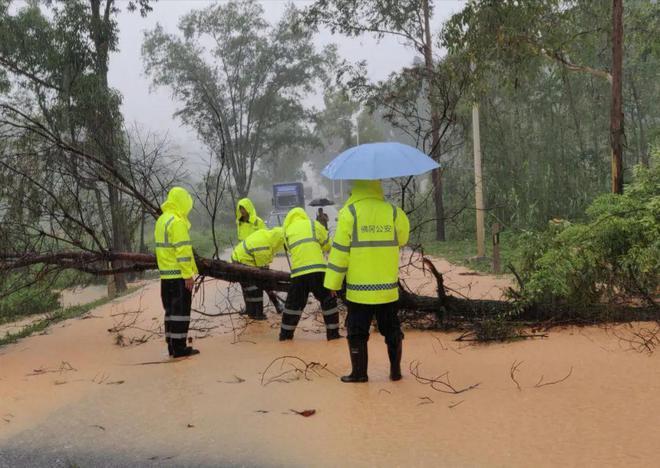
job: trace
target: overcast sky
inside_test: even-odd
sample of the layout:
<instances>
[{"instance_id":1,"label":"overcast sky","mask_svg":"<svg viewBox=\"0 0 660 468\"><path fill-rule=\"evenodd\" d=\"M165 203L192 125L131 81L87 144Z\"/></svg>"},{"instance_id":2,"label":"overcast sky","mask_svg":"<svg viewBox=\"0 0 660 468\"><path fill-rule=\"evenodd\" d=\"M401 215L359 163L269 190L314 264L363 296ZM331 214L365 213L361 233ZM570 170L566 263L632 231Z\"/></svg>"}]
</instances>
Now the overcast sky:
<instances>
[{"instance_id":1,"label":"overcast sky","mask_svg":"<svg viewBox=\"0 0 660 468\"><path fill-rule=\"evenodd\" d=\"M111 85L123 94L123 113L127 124L138 123L142 126L161 133L167 132L171 139L181 147L188 156L195 160L201 160L204 151L192 131L184 127L172 114L178 109L176 103L165 88L151 89L149 81L145 75L141 57L141 47L144 31L151 29L159 22L168 32L176 32L179 18L191 10L203 8L216 2L201 0L161 0L153 4L153 11L145 19L136 13L122 12L119 16L119 52L111 56L109 77ZM367 60L369 76L374 80L384 79L390 73L410 64L416 52L404 46L401 40L390 37L378 41L371 37L347 38L340 35L332 35L328 32L321 32L315 41L321 46L331 43L337 44L340 56L351 61ZM437 0L431 28L438 32L444 21L453 14L461 10L466 1ZM274 22L280 18L289 0L262 0L262 4L265 10L267 19ZM319 95L310 100L313 105L320 107L323 98ZM303 7L311 1L293 1L299 7Z\"/></svg>"}]
</instances>

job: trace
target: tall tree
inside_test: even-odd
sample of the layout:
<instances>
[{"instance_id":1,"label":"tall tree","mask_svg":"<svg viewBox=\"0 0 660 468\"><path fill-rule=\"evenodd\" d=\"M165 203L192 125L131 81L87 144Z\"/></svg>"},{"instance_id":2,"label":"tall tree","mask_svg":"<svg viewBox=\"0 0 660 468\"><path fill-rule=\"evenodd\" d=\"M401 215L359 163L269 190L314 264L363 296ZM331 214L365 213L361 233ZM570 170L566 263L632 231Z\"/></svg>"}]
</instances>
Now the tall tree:
<instances>
[{"instance_id":1,"label":"tall tree","mask_svg":"<svg viewBox=\"0 0 660 468\"><path fill-rule=\"evenodd\" d=\"M254 0L223 3L189 13L180 20L180 35L167 33L160 25L146 34L142 50L146 70L156 85L167 87L182 105L176 114L188 125L195 129L203 142L220 158L225 159L232 176L234 193L239 197L247 196L260 161L268 155L285 154L287 146L299 143L304 129L301 124L309 118L309 113L302 102L325 75L326 67L334 61L333 48L317 51L313 43L313 30L299 27L296 8L289 7L280 22L272 26L265 20L263 7Z\"/></svg>"},{"instance_id":2,"label":"tall tree","mask_svg":"<svg viewBox=\"0 0 660 468\"><path fill-rule=\"evenodd\" d=\"M611 174L612 182L612 193L623 194L623 141L624 137L623 120L622 91L623 69L623 0L612 0L612 90L610 124L610 135L612 154L612 170Z\"/></svg>"},{"instance_id":3,"label":"tall tree","mask_svg":"<svg viewBox=\"0 0 660 468\"><path fill-rule=\"evenodd\" d=\"M108 83L109 54L117 50L117 29L116 16L119 11L114 0L78 0L55 2L42 2L51 14L45 15L41 11L39 2L32 2L15 14L9 14L9 1L1 0L0 7L0 68L14 78L12 106L3 108L10 122L39 114L49 135L68 145L82 149L102 159L108 171L108 177L98 177L85 181L87 190L94 192L99 216L104 226L103 234L109 250L125 250L129 244L131 235L115 174L122 171L122 117L119 109L121 97ZM139 10L144 17L151 9L149 0L132 0L122 5L132 11ZM78 169L65 152L56 162L68 165L75 174ZM114 289L123 290L126 286L124 277L117 274L114 278ZM17 99L22 92L24 99Z\"/></svg>"},{"instance_id":4,"label":"tall tree","mask_svg":"<svg viewBox=\"0 0 660 468\"><path fill-rule=\"evenodd\" d=\"M427 83L427 100L430 111L430 129L431 139L428 153L437 161L441 156L441 111L436 107L432 93L437 84L435 77L435 62L433 54L433 36L430 26L430 20L434 7L429 0L318 0L306 10L307 22L316 25L323 25L329 28L331 32L339 32L351 36L366 34L373 34L380 38L389 35L405 39L406 43L417 51L423 60L424 66L423 80ZM445 240L445 215L444 211L442 167L432 172L437 240Z\"/></svg>"},{"instance_id":5,"label":"tall tree","mask_svg":"<svg viewBox=\"0 0 660 468\"><path fill-rule=\"evenodd\" d=\"M612 0L610 10L605 2L584 2L576 0L537 0L522 2L479 0L468 4L462 12L456 15L448 22L443 33L444 44L452 51L458 50L467 51L481 66L496 59L514 66L533 57L541 57L571 72L583 73L609 82L611 87L610 142L612 161L612 192L621 193L623 189L623 122L621 82L622 70L623 7L622 1ZM610 58L601 53L582 61L584 47L587 43L604 45L608 42L612 44ZM610 20L607 19L606 11L610 11Z\"/></svg>"}]
</instances>

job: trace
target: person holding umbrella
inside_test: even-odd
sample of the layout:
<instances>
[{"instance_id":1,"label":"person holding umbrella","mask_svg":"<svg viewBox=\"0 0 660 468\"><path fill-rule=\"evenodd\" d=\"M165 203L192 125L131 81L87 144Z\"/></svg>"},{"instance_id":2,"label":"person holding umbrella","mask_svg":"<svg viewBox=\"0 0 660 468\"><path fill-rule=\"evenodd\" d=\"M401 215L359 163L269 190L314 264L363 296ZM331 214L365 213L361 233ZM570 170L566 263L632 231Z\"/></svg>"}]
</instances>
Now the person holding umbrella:
<instances>
[{"instance_id":1,"label":"person holding umbrella","mask_svg":"<svg viewBox=\"0 0 660 468\"><path fill-rule=\"evenodd\" d=\"M396 381L401 379L402 333L398 315L399 288L398 283L399 259L399 249L407 243L409 236L409 221L404 211L385 200L380 179L419 174L439 167L432 159L414 148L397 143L372 143L351 148L333 160L323 171L323 175L332 179L353 180L351 195L339 213L338 223L326 271L324 287L338 292L346 279L346 302L348 310L346 326L352 369L351 373L340 378L344 383L368 382L368 340L372 318L376 317L380 333L385 337L390 363L390 379Z\"/></svg>"},{"instance_id":2,"label":"person holding umbrella","mask_svg":"<svg viewBox=\"0 0 660 468\"><path fill-rule=\"evenodd\" d=\"M328 215L324 212L322 207L319 207L318 210L316 220L318 222L328 231L328 227L329 219Z\"/></svg>"}]
</instances>

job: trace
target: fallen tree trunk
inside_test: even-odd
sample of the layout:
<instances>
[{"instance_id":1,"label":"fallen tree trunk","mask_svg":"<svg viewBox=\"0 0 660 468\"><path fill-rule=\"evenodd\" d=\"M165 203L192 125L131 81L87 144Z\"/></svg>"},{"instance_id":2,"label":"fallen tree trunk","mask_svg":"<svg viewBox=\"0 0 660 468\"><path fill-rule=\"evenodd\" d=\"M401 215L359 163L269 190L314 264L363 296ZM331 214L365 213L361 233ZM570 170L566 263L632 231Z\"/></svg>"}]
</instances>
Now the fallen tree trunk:
<instances>
[{"instance_id":1,"label":"fallen tree trunk","mask_svg":"<svg viewBox=\"0 0 660 468\"><path fill-rule=\"evenodd\" d=\"M508 301L469 299L446 295L442 276L427 258L423 261L437 281L437 297L416 294L400 284L400 309L414 316L433 316L438 325L450 327L461 323L492 319L508 321L557 324L562 323L594 323L606 321L614 322L640 320L660 320L660 311L653 307L634 307L597 304L578 308L569 304L533 304L522 307L518 304ZM46 254L26 254L20 255L0 254L0 270L13 270L39 264L77 270L95 275L100 275L157 270L156 255L127 252L75 252L68 251ZM241 282L254 284L267 291L289 291L290 277L288 272L254 267L196 256L197 266L201 275L229 282ZM107 268L112 261L121 261L123 265L120 269Z\"/></svg>"}]
</instances>

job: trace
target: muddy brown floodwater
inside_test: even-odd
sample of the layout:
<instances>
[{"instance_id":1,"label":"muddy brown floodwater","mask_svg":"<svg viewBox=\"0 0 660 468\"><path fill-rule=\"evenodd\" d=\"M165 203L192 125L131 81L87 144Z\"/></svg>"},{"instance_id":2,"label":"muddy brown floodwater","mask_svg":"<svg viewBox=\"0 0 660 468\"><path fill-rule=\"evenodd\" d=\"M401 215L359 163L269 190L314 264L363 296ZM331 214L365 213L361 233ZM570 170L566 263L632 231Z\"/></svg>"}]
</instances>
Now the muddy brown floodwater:
<instances>
[{"instance_id":1,"label":"muddy brown floodwater","mask_svg":"<svg viewBox=\"0 0 660 468\"><path fill-rule=\"evenodd\" d=\"M162 319L158 282L150 282L143 290L94 310L86 320L75 319L53 326L46 335L35 336L0 349L0 466L159 466L660 466L660 357L631 351L619 337L650 324L602 328L572 328L550 331L548 339L472 347L454 341L456 334L405 331L402 382L389 382L386 348L380 335L370 339L369 384L346 385L337 379L349 366L345 340L326 343L316 305L311 303L293 342L278 343L279 316L270 312L268 322L245 324L239 315L195 322L195 345L203 352L198 357L170 362L162 338L150 338ZM498 298L510 279L482 276L437 260L438 267L446 276L446 285L466 296ZM194 306L212 313L228 304L240 305L239 290L219 281L208 281ZM443 393L415 380L408 371L413 361L423 377L444 376L457 390L477 384L476 388L460 394ZM418 271L407 271L408 282L431 292L435 286ZM137 315L133 328L122 331L123 346L117 345L117 334L106 331ZM294 356L314 365L303 375L304 364L295 359L279 360L263 375L268 365L280 356ZM314 409L316 413L307 418L293 412ZM521 389L511 378L513 362L522 362L513 374ZM274 268L283 268L283 258Z\"/></svg>"}]
</instances>

